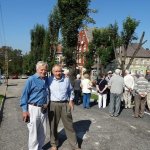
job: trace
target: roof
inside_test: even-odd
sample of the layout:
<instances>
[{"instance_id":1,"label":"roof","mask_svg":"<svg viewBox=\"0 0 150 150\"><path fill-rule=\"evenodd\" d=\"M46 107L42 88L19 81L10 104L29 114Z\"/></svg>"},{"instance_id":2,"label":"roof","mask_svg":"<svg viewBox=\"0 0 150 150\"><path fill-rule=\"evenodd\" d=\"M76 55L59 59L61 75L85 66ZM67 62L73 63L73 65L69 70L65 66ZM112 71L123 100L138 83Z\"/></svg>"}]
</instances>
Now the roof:
<instances>
[{"instance_id":1,"label":"roof","mask_svg":"<svg viewBox=\"0 0 150 150\"><path fill-rule=\"evenodd\" d=\"M135 57L138 58L150 58L150 50L147 50L142 47L141 47L139 51L138 52ZM132 43L128 46L127 53L127 57L132 57L133 55L133 54L138 46L138 43ZM121 48L122 49L124 49L123 45Z\"/></svg>"},{"instance_id":2,"label":"roof","mask_svg":"<svg viewBox=\"0 0 150 150\"><path fill-rule=\"evenodd\" d=\"M88 41L89 42L91 42L93 38L93 34L92 33L94 29L95 28L87 28L83 31L85 31Z\"/></svg>"}]
</instances>

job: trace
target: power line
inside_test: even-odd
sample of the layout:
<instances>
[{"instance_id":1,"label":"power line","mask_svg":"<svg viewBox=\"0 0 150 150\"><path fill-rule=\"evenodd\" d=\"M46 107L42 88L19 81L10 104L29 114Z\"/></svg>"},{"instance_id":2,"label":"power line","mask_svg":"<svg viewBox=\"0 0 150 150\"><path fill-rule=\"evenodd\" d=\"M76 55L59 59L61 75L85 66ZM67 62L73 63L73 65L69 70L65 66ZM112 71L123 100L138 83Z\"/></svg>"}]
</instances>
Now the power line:
<instances>
[{"instance_id":1,"label":"power line","mask_svg":"<svg viewBox=\"0 0 150 150\"><path fill-rule=\"evenodd\" d=\"M2 34L1 32L0 37L2 40L2 45L4 40L4 46L6 44L5 31L3 17L2 9L1 0L0 2L0 10L1 22L2 27L1 25L2 29L1 27L2 30Z\"/></svg>"}]
</instances>

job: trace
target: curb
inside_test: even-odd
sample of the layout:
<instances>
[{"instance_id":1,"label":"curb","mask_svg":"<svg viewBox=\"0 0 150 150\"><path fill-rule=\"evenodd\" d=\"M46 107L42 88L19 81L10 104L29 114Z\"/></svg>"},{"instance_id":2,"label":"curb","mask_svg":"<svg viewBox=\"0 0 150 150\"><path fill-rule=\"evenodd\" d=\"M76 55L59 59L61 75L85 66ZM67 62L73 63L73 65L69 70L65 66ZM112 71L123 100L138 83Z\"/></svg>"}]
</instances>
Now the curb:
<instances>
[{"instance_id":1,"label":"curb","mask_svg":"<svg viewBox=\"0 0 150 150\"><path fill-rule=\"evenodd\" d=\"M1 124L3 116L3 110L6 97L7 85L3 87L5 88L4 93L5 94L1 94L4 95L4 99L3 97L2 102L0 106L0 124Z\"/></svg>"}]
</instances>

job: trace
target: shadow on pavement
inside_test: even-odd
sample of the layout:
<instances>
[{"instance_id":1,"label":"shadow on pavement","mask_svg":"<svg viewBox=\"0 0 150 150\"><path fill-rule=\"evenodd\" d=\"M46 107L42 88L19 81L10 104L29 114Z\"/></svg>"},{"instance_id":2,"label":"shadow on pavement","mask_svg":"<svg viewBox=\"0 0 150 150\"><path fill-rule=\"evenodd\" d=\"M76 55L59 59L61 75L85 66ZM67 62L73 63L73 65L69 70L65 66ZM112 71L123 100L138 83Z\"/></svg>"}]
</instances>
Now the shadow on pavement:
<instances>
[{"instance_id":1,"label":"shadow on pavement","mask_svg":"<svg viewBox=\"0 0 150 150\"><path fill-rule=\"evenodd\" d=\"M9 84L6 86L17 86L19 84Z\"/></svg>"},{"instance_id":2,"label":"shadow on pavement","mask_svg":"<svg viewBox=\"0 0 150 150\"><path fill-rule=\"evenodd\" d=\"M81 121L74 122L74 123L73 125L76 132L78 144L80 148L81 147L83 140L83 138L87 131L88 133L91 122L90 120L79 120ZM58 137L59 139L59 146L57 147L61 147L64 142L65 141L67 140L66 133L65 135L65 131L63 128L59 133ZM45 150L47 150L51 147L50 142L49 142L42 148Z\"/></svg>"},{"instance_id":3,"label":"shadow on pavement","mask_svg":"<svg viewBox=\"0 0 150 150\"><path fill-rule=\"evenodd\" d=\"M97 100L95 98L94 100L90 102L90 107L92 107L98 104Z\"/></svg>"},{"instance_id":4,"label":"shadow on pavement","mask_svg":"<svg viewBox=\"0 0 150 150\"><path fill-rule=\"evenodd\" d=\"M6 99L10 99L17 98L19 97L13 96L11 97L6 97Z\"/></svg>"},{"instance_id":5,"label":"shadow on pavement","mask_svg":"<svg viewBox=\"0 0 150 150\"><path fill-rule=\"evenodd\" d=\"M4 105L6 97L7 96L5 96L2 103L0 110L0 125L1 127L1 123L3 118L3 113Z\"/></svg>"}]
</instances>

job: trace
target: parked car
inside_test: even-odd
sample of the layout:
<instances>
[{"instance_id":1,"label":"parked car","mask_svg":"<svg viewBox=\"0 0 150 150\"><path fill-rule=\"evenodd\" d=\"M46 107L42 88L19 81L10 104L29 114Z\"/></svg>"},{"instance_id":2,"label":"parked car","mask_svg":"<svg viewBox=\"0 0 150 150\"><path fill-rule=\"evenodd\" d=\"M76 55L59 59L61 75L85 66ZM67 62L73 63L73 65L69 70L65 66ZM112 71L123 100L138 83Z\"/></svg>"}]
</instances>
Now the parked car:
<instances>
[{"instance_id":1,"label":"parked car","mask_svg":"<svg viewBox=\"0 0 150 150\"><path fill-rule=\"evenodd\" d=\"M26 75L21 75L21 79L27 79L29 77Z\"/></svg>"},{"instance_id":2,"label":"parked car","mask_svg":"<svg viewBox=\"0 0 150 150\"><path fill-rule=\"evenodd\" d=\"M5 79L7 77L5 75L1 75L1 79Z\"/></svg>"},{"instance_id":3,"label":"parked car","mask_svg":"<svg viewBox=\"0 0 150 150\"><path fill-rule=\"evenodd\" d=\"M18 75L14 75L13 74L12 79L18 79Z\"/></svg>"}]
</instances>

